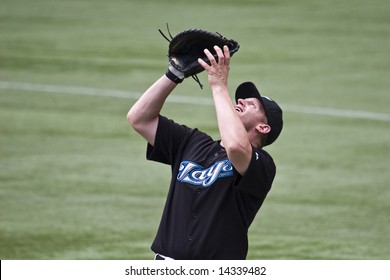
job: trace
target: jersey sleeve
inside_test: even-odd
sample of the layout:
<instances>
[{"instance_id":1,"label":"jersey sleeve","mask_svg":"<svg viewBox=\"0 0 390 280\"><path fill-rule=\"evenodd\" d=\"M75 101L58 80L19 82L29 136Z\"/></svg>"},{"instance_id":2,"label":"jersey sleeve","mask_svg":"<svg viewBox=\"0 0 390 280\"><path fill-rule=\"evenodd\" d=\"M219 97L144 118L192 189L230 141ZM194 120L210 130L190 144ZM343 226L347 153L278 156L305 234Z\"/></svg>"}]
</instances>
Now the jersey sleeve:
<instances>
[{"instance_id":1,"label":"jersey sleeve","mask_svg":"<svg viewBox=\"0 0 390 280\"><path fill-rule=\"evenodd\" d=\"M244 176L238 175L234 183L234 187L241 191L253 196L263 199L265 198L270 189L276 173L276 167L272 158L268 153L262 150L252 147L252 157L247 171Z\"/></svg>"},{"instance_id":2,"label":"jersey sleeve","mask_svg":"<svg viewBox=\"0 0 390 280\"><path fill-rule=\"evenodd\" d=\"M182 125L176 123L172 120L160 115L156 135L154 146L148 143L147 146L147 152L146 156L148 160L151 160L166 164L172 165L174 163L177 156L180 150L181 145L185 142L185 140L191 133L192 129Z\"/></svg>"}]
</instances>

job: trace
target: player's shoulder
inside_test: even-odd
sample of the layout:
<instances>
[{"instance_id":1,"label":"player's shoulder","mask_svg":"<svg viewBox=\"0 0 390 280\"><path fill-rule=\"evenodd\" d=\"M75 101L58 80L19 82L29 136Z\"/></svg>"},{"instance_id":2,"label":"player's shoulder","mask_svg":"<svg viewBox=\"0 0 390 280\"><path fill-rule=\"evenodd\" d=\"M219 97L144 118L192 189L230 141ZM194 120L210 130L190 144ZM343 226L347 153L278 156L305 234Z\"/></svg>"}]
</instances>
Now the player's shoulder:
<instances>
[{"instance_id":1,"label":"player's shoulder","mask_svg":"<svg viewBox=\"0 0 390 280\"><path fill-rule=\"evenodd\" d=\"M162 115L159 115L159 127L162 133L165 133L172 130L178 131L182 131L184 133L191 133L193 129L192 128L185 125L179 123L174 120Z\"/></svg>"},{"instance_id":2,"label":"player's shoulder","mask_svg":"<svg viewBox=\"0 0 390 280\"><path fill-rule=\"evenodd\" d=\"M261 163L264 165L268 166L272 169L274 169L276 168L275 163L272 156L265 150L260 148L253 147L253 161Z\"/></svg>"}]
</instances>

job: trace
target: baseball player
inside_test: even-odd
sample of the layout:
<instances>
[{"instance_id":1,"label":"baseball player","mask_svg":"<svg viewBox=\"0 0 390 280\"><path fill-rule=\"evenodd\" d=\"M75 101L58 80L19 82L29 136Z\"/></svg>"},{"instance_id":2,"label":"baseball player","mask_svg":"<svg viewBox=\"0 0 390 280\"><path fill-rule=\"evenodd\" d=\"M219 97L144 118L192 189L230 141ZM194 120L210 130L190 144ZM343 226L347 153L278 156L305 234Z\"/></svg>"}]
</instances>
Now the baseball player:
<instances>
[{"instance_id":1,"label":"baseball player","mask_svg":"<svg viewBox=\"0 0 390 280\"><path fill-rule=\"evenodd\" d=\"M281 132L283 124L281 108L272 100L261 95L252 82L245 82L238 87L235 94L236 104L232 103L227 86L230 61L230 56L228 46L222 48L216 47L212 50L205 50L209 63L201 59L197 60L207 72L214 102L221 140L216 141L204 132L179 124L159 114L167 97L183 79L184 75L172 67L145 92L129 111L127 117L129 122L136 131L147 140L147 159L171 165L172 177L166 202L157 234L151 248L156 254L155 259L245 259L248 251L248 229L271 187L276 172L276 168L272 157L261 148L274 142ZM211 51L216 52L217 60L211 55Z\"/></svg>"}]
</instances>

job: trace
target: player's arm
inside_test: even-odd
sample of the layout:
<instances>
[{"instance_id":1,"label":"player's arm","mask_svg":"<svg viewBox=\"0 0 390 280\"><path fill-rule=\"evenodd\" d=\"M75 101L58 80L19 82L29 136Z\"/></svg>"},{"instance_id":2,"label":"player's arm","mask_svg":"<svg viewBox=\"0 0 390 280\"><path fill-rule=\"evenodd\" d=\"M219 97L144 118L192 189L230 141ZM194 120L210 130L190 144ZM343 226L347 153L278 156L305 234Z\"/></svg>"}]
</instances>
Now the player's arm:
<instances>
[{"instance_id":1,"label":"player's arm","mask_svg":"<svg viewBox=\"0 0 390 280\"><path fill-rule=\"evenodd\" d=\"M148 88L140 98L132 107L129 111L127 115L128 121L134 129L141 135L152 145L154 145L155 138L158 125L159 114L166 99L176 86L177 84L172 81L165 75L159 79L150 87Z\"/></svg>"},{"instance_id":2,"label":"player's arm","mask_svg":"<svg viewBox=\"0 0 390 280\"><path fill-rule=\"evenodd\" d=\"M216 110L217 120L222 143L226 150L229 158L236 170L242 175L246 174L252 155L252 147L249 140L248 134L241 120L235 110L228 91L227 84L230 60L229 48L225 46L223 52L219 47L215 47L218 57L218 63L207 49L205 52L210 61L210 66L201 59L198 61L205 69L208 73L208 79L211 87Z\"/></svg>"}]
</instances>

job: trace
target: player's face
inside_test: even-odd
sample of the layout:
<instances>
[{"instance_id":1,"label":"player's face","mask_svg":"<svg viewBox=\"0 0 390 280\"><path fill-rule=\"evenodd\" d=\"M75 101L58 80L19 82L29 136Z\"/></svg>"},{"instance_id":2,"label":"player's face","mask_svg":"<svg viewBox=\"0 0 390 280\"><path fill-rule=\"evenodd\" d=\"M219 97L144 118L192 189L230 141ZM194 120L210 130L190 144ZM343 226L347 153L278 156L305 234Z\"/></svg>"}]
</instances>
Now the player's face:
<instances>
[{"instance_id":1,"label":"player's face","mask_svg":"<svg viewBox=\"0 0 390 280\"><path fill-rule=\"evenodd\" d=\"M247 98L245 99L238 99L237 104L235 107L235 109L237 113L240 117L244 125L247 130L248 131L261 123L265 123L267 122L265 112L263 107L260 101L256 98Z\"/></svg>"}]
</instances>

